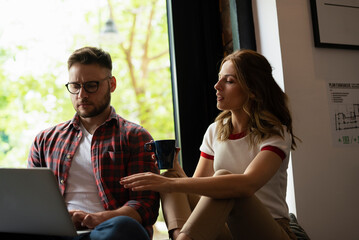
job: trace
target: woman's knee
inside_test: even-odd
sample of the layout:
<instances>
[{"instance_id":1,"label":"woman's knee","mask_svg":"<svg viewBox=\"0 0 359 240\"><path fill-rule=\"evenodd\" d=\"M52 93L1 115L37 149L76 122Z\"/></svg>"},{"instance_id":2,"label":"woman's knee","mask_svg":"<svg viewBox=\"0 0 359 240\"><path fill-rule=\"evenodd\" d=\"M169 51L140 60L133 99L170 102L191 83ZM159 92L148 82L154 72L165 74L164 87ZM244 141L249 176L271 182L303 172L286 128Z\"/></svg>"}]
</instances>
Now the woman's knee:
<instances>
[{"instance_id":1,"label":"woman's knee","mask_svg":"<svg viewBox=\"0 0 359 240\"><path fill-rule=\"evenodd\" d=\"M217 176L222 175L232 174L233 173L225 169L220 169L216 171L213 176Z\"/></svg>"}]
</instances>

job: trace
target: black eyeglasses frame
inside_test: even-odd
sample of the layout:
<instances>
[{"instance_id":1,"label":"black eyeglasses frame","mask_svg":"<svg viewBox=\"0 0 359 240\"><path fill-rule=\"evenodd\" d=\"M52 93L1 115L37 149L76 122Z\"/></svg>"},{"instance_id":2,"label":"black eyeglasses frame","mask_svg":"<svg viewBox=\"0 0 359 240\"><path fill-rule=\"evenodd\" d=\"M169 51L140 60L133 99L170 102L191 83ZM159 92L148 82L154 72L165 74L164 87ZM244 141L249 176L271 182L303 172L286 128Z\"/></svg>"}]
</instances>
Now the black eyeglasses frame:
<instances>
[{"instance_id":1,"label":"black eyeglasses frame","mask_svg":"<svg viewBox=\"0 0 359 240\"><path fill-rule=\"evenodd\" d=\"M111 79L112 77L113 76L108 76L103 79L96 81L90 81L83 83L79 83L69 82L66 84L65 85L69 93L73 94L77 94L79 93L81 88L82 88L88 93L96 93L98 91L100 82L102 82L108 79ZM78 91L74 92L71 92L68 85L72 84L78 87ZM96 84L96 90L92 91L89 91L87 86L89 86L89 84Z\"/></svg>"}]
</instances>

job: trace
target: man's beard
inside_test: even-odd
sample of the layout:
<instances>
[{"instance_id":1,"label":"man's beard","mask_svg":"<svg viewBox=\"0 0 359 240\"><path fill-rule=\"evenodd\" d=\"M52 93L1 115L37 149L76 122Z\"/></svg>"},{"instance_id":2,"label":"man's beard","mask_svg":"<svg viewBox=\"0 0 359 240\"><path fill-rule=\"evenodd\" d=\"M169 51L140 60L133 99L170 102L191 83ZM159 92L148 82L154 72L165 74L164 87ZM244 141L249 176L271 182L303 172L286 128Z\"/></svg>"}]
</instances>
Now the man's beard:
<instances>
[{"instance_id":1,"label":"man's beard","mask_svg":"<svg viewBox=\"0 0 359 240\"><path fill-rule=\"evenodd\" d=\"M105 95L103 99L99 104L100 105L91 105L95 107L94 108L92 111L85 113L81 113L77 108L76 111L77 113L80 117L85 118L89 118L97 116L104 112L109 105L111 100L111 94L109 89Z\"/></svg>"}]
</instances>

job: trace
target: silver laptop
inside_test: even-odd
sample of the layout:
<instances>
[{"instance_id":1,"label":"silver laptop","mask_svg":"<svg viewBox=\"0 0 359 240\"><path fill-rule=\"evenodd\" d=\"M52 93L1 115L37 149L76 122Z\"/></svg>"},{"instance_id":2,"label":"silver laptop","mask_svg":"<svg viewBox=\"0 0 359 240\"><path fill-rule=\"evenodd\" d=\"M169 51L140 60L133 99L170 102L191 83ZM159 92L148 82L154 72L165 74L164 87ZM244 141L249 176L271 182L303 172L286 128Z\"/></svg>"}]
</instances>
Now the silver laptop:
<instances>
[{"instance_id":1,"label":"silver laptop","mask_svg":"<svg viewBox=\"0 0 359 240\"><path fill-rule=\"evenodd\" d=\"M47 235L58 236L75 236L79 233L73 224L65 203L59 189L58 184L52 171L46 168L34 168L30 169L22 168L0 168L0 232Z\"/></svg>"}]
</instances>

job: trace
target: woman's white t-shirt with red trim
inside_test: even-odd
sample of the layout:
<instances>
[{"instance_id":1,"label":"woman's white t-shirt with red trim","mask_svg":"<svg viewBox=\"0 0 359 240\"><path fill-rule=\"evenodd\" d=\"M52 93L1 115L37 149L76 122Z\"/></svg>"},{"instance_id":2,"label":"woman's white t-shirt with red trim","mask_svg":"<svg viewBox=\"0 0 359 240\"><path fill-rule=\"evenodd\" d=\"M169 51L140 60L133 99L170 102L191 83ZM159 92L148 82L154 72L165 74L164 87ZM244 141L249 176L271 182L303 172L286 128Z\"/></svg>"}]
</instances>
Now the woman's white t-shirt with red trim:
<instances>
[{"instance_id":1,"label":"woman's white t-shirt with red trim","mask_svg":"<svg viewBox=\"0 0 359 240\"><path fill-rule=\"evenodd\" d=\"M274 136L262 141L260 144L252 147L249 144L249 135L239 134L231 135L229 139L225 141L218 141L216 133L216 123L212 123L206 131L200 150L202 156L208 159L212 159L215 172L216 170L224 169L236 174L243 174L246 168L260 151L267 150L277 153L282 159L282 164L274 176L260 189L255 194L257 197L268 209L271 214L274 218L288 218L288 207L286 201L287 175L287 171L291 146L292 138L291 134L286 131L286 127L284 125L284 134L283 138L279 136Z\"/></svg>"}]
</instances>

